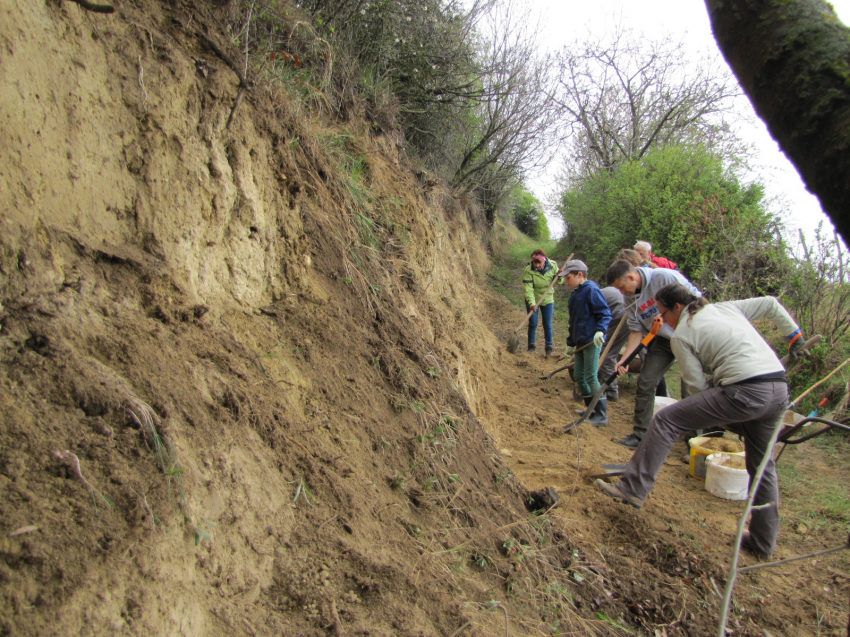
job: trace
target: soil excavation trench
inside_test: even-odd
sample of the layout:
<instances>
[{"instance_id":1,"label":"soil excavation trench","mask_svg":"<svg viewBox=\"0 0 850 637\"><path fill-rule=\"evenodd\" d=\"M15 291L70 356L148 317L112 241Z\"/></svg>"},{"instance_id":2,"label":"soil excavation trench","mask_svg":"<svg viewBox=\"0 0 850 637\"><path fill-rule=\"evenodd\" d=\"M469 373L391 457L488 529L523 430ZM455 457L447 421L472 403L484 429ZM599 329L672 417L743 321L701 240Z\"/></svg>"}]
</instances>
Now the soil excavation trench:
<instances>
[{"instance_id":1,"label":"soil excavation trench","mask_svg":"<svg viewBox=\"0 0 850 637\"><path fill-rule=\"evenodd\" d=\"M704 481L688 475L688 466L681 459L691 452L683 439L676 443L660 472L656 486L640 511L608 499L592 485L592 478L628 462L632 452L611 440L631 434L635 383L633 376L621 379L619 401L608 403L609 426L598 428L585 423L566 435L562 427L575 419L583 404L573 398L573 382L566 373L544 380L558 364L520 346L515 356L505 352L500 362L504 373L490 381L493 408L488 421L503 457L521 482L532 491L552 486L560 496L560 505L549 513L563 525L566 534L606 561L616 562L616 580L635 584L637 598L629 608L639 616L655 605L663 605L660 583L651 579L656 569L672 572L688 595L717 603L728 568L736 525L744 503L714 497L704 489ZM811 634L821 608L829 606L835 634L846 634L848 577L836 575L846 563L846 555L829 565L826 561L760 570L738 581L735 598L748 621L731 627L746 633L770 626L786 635ZM845 543L846 533L840 524L820 529L816 535L793 521L798 508L806 505L783 491L783 525L774 559L778 560ZM504 340L518 311L495 293L489 299L488 311L495 334ZM800 471L822 470L818 448L800 444L798 459L782 458L800 464ZM694 634L712 634L710 627L717 615L706 610L703 627ZM727 432L728 441L718 440L710 443L719 447L734 447L738 438ZM564 349L565 334L555 332L555 353ZM744 552L739 560L742 566L760 562Z\"/></svg>"}]
</instances>

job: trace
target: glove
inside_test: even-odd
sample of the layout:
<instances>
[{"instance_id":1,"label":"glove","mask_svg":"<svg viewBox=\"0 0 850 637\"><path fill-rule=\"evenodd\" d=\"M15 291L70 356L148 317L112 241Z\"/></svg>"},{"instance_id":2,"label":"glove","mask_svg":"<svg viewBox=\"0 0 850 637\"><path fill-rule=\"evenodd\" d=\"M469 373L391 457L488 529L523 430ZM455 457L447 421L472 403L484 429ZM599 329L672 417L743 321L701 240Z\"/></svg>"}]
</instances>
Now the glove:
<instances>
[{"instance_id":1,"label":"glove","mask_svg":"<svg viewBox=\"0 0 850 637\"><path fill-rule=\"evenodd\" d=\"M805 341L803 337L802 330L799 329L788 336L789 340L789 356L791 360L797 360L799 357L808 355L808 351L803 351L803 345Z\"/></svg>"},{"instance_id":2,"label":"glove","mask_svg":"<svg viewBox=\"0 0 850 637\"><path fill-rule=\"evenodd\" d=\"M565 350L564 355L566 357L574 357L576 348L572 346L567 346Z\"/></svg>"},{"instance_id":3,"label":"glove","mask_svg":"<svg viewBox=\"0 0 850 637\"><path fill-rule=\"evenodd\" d=\"M596 347L601 347L604 342L605 334L601 331L597 331L594 335L593 342Z\"/></svg>"}]
</instances>

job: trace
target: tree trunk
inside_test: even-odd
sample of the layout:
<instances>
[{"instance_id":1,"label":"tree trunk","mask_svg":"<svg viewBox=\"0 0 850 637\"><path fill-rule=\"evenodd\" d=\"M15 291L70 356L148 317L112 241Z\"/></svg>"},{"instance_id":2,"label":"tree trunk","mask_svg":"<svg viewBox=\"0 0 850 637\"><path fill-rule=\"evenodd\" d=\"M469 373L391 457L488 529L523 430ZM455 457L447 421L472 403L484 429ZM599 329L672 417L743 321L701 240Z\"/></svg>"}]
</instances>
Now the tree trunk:
<instances>
[{"instance_id":1,"label":"tree trunk","mask_svg":"<svg viewBox=\"0 0 850 637\"><path fill-rule=\"evenodd\" d=\"M818 196L822 207L846 242L850 244L850 30L839 21L830 5L822 0L705 0L717 44L757 112L782 150L795 165L808 189Z\"/></svg>"}]
</instances>

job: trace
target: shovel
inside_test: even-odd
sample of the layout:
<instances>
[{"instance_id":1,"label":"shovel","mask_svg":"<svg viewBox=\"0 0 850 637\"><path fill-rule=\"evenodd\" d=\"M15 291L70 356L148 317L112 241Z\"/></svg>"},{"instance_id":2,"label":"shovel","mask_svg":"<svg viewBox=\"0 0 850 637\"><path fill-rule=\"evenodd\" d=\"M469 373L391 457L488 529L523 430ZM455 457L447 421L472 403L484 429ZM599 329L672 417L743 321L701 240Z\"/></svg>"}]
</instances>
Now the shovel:
<instances>
[{"instance_id":1,"label":"shovel","mask_svg":"<svg viewBox=\"0 0 850 637\"><path fill-rule=\"evenodd\" d=\"M585 409L584 414L577 420L569 424L564 427L564 433L568 432L576 427L586 420L591 414L600 398L618 376L618 372L615 370L593 395L591 400ZM621 366L628 367L629 363L643 350L652 342L664 321L659 317L655 317L650 332L643 338L638 346L627 358L623 360Z\"/></svg>"},{"instance_id":2,"label":"shovel","mask_svg":"<svg viewBox=\"0 0 850 637\"><path fill-rule=\"evenodd\" d=\"M602 473L591 474L587 476L590 479L595 479L599 478L603 479L611 477L615 477L623 475L625 472L626 464L613 463L615 464L604 464L600 466Z\"/></svg>"},{"instance_id":3,"label":"shovel","mask_svg":"<svg viewBox=\"0 0 850 637\"><path fill-rule=\"evenodd\" d=\"M548 380L552 378L555 374L559 372L573 367L575 363L574 357L570 362L563 366L554 370L554 371L549 374L545 376L541 376L539 380ZM593 344L592 341L576 349L575 353L579 352Z\"/></svg>"},{"instance_id":4,"label":"shovel","mask_svg":"<svg viewBox=\"0 0 850 637\"><path fill-rule=\"evenodd\" d=\"M525 318L520 324L509 338L507 346L507 351L512 354L516 354L518 347L518 332L525 325L536 310L538 306L536 304L529 312ZM557 274L556 274L544 293L540 298L543 299L554 285L558 278ZM571 260L573 256L571 253L564 265Z\"/></svg>"},{"instance_id":5,"label":"shovel","mask_svg":"<svg viewBox=\"0 0 850 637\"><path fill-rule=\"evenodd\" d=\"M621 320L608 342L599 359L599 367L601 367L612 345L616 339L619 332L626 320L625 313ZM540 377L541 380L549 380L557 373L570 368L574 366L574 360L562 367L556 369L548 375ZM576 353L592 344L592 341L577 349ZM626 313L635 305L633 303L625 308Z\"/></svg>"},{"instance_id":6,"label":"shovel","mask_svg":"<svg viewBox=\"0 0 850 637\"><path fill-rule=\"evenodd\" d=\"M828 401L828 397L825 397L816 407L812 412L808 414L807 418L812 418L818 416L820 408L825 405Z\"/></svg>"},{"instance_id":7,"label":"shovel","mask_svg":"<svg viewBox=\"0 0 850 637\"><path fill-rule=\"evenodd\" d=\"M800 351L805 351L817 344L822 340L822 335L818 334L813 336L804 343ZM788 354L783 357L780 360L783 366L787 366L790 360L790 354Z\"/></svg>"}]
</instances>

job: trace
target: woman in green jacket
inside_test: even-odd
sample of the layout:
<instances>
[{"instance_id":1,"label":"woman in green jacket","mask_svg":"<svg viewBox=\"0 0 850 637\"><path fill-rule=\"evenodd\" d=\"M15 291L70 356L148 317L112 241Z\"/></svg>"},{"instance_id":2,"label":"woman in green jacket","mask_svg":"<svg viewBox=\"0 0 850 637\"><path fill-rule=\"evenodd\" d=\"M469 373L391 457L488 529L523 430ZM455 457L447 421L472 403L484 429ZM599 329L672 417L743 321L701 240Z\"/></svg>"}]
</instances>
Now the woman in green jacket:
<instances>
[{"instance_id":1,"label":"woman in green jacket","mask_svg":"<svg viewBox=\"0 0 850 637\"><path fill-rule=\"evenodd\" d=\"M525 297L526 311L530 313L533 307L535 311L528 320L528 352L535 352L536 334L538 323L538 315L542 315L545 343L545 353L547 357L552 354L554 341L552 323L554 312L554 288L547 290L553 279L559 272L557 263L547 258L545 251L541 249L535 249L531 255L531 262L525 269L523 273L523 282L525 290ZM559 279L558 284L563 284L563 279Z\"/></svg>"}]
</instances>

